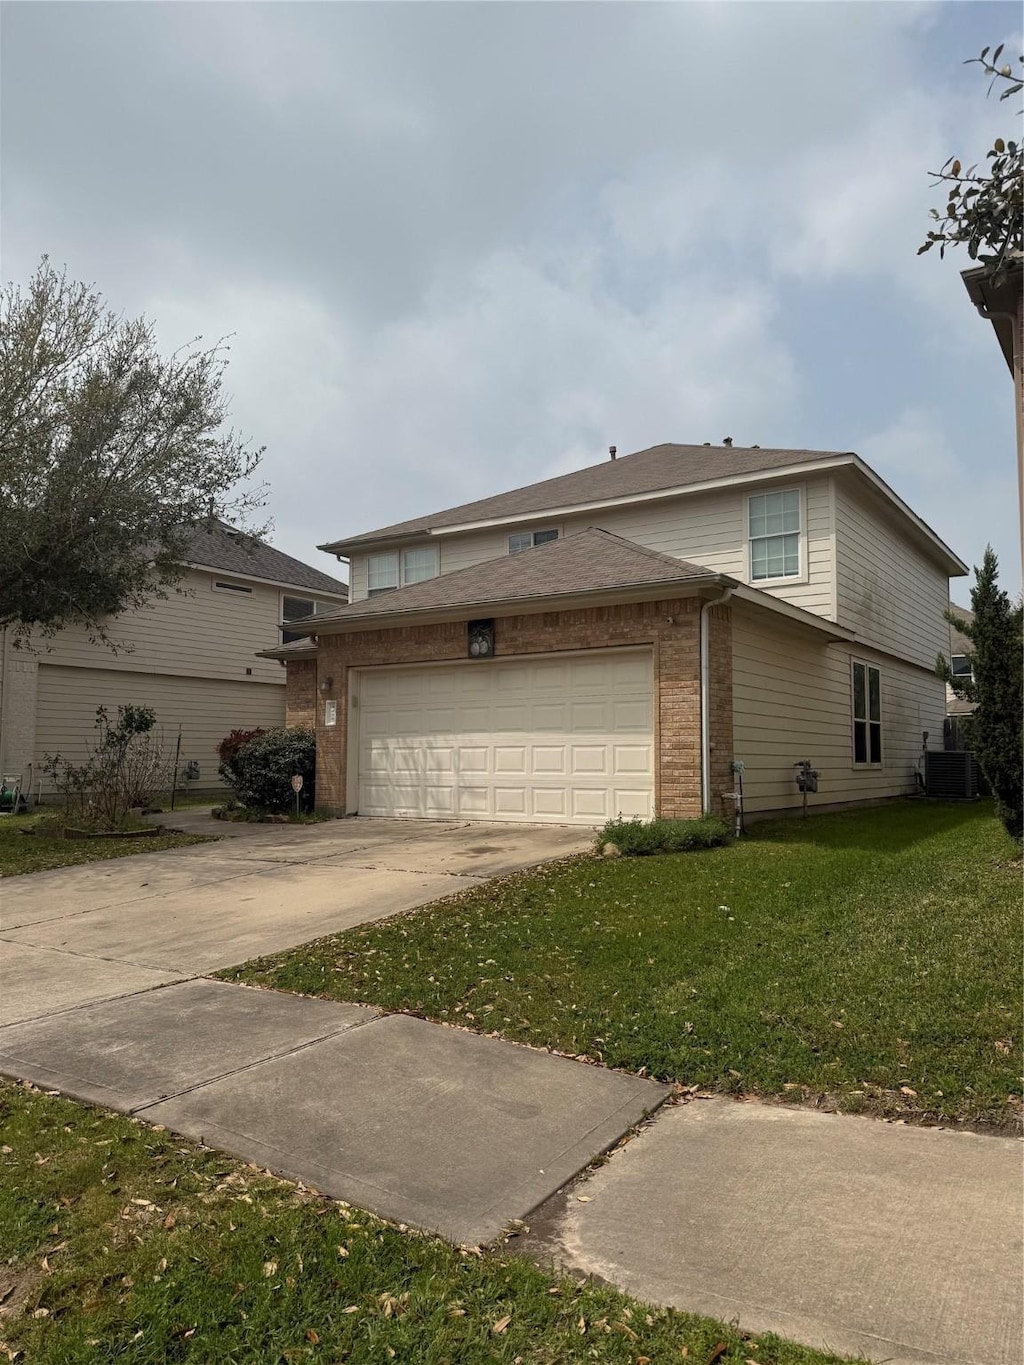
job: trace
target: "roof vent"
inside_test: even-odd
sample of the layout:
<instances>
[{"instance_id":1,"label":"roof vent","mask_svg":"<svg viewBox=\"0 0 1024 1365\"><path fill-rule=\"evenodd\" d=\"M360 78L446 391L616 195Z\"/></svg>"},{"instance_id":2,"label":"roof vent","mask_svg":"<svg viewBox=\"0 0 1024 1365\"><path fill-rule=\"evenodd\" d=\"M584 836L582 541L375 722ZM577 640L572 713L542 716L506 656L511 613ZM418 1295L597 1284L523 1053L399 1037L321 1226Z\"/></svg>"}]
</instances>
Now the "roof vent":
<instances>
[{"instance_id":1,"label":"roof vent","mask_svg":"<svg viewBox=\"0 0 1024 1365\"><path fill-rule=\"evenodd\" d=\"M711 442L706 440L703 444L704 447L709 447L711 446Z\"/></svg>"},{"instance_id":2,"label":"roof vent","mask_svg":"<svg viewBox=\"0 0 1024 1365\"><path fill-rule=\"evenodd\" d=\"M760 449L760 446L757 444L751 445L751 449Z\"/></svg>"},{"instance_id":3,"label":"roof vent","mask_svg":"<svg viewBox=\"0 0 1024 1365\"><path fill-rule=\"evenodd\" d=\"M612 461L616 460L617 456L617 448L615 445L611 445L608 449L609 449L609 456Z\"/></svg>"},{"instance_id":4,"label":"roof vent","mask_svg":"<svg viewBox=\"0 0 1024 1365\"><path fill-rule=\"evenodd\" d=\"M732 447L733 443L733 438L730 436L726 436L728 437L723 438L722 444L727 447Z\"/></svg>"}]
</instances>

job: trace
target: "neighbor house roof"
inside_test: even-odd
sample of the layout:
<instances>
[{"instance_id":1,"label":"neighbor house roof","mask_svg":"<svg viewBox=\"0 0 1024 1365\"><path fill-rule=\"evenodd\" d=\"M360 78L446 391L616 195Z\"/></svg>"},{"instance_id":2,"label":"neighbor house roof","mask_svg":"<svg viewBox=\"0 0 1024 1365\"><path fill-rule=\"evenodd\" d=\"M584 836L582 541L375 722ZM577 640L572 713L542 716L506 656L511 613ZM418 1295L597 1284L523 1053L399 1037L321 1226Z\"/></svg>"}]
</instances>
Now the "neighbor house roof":
<instances>
[{"instance_id":1,"label":"neighbor house roof","mask_svg":"<svg viewBox=\"0 0 1024 1365\"><path fill-rule=\"evenodd\" d=\"M264 541L247 535L214 517L196 530L185 555L187 563L280 585L347 598L349 589L346 584L272 547Z\"/></svg>"},{"instance_id":2,"label":"neighbor house roof","mask_svg":"<svg viewBox=\"0 0 1024 1365\"><path fill-rule=\"evenodd\" d=\"M318 647L315 641L308 637L305 637L257 652L257 657L274 658L285 661L315 658L318 652Z\"/></svg>"},{"instance_id":3,"label":"neighbor house roof","mask_svg":"<svg viewBox=\"0 0 1024 1365\"><path fill-rule=\"evenodd\" d=\"M602 593L707 582L734 585L737 581L698 565L646 548L598 528L588 529L529 549L515 555L506 555L288 624L290 629L308 629L317 635L343 629L350 623L377 622L388 624L399 616L451 611L485 610L527 602L538 603Z\"/></svg>"},{"instance_id":4,"label":"neighbor house roof","mask_svg":"<svg viewBox=\"0 0 1024 1365\"><path fill-rule=\"evenodd\" d=\"M529 515L541 512L698 485L710 481L836 459L844 452L662 444L520 488L323 545L318 548L335 553L376 542L419 536L434 530Z\"/></svg>"}]
</instances>

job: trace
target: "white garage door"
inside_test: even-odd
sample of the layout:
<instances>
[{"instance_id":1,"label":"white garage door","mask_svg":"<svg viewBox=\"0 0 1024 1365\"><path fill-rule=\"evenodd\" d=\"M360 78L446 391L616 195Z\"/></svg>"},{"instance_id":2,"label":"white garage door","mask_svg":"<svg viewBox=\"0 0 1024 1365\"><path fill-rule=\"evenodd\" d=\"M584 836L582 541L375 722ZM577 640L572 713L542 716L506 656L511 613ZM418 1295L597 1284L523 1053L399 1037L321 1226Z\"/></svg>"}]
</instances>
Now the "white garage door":
<instances>
[{"instance_id":1,"label":"white garage door","mask_svg":"<svg viewBox=\"0 0 1024 1365\"><path fill-rule=\"evenodd\" d=\"M358 755L358 810L360 815L598 824L617 815L649 817L653 812L654 772L652 663L650 651L597 651L584 655L528 660L490 661L430 667L366 670L358 676L352 743Z\"/></svg>"}]
</instances>

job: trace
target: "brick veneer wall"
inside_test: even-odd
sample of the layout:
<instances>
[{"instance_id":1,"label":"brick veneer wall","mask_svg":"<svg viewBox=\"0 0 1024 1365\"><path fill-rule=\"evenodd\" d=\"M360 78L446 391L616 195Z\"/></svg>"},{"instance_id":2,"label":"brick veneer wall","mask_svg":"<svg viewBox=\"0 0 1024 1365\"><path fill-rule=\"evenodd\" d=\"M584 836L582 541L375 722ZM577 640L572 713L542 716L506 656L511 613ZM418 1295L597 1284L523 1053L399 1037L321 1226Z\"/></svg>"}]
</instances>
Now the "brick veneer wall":
<instances>
[{"instance_id":1,"label":"brick veneer wall","mask_svg":"<svg viewBox=\"0 0 1024 1365\"><path fill-rule=\"evenodd\" d=\"M582 649L646 644L652 646L655 690L655 809L664 816L687 817L701 814L700 755L699 598L690 598L498 618L495 622L495 655L498 659ZM335 814L345 814L348 668L466 659L466 625L465 621L320 636L317 664L289 662L289 725L311 705L316 714L318 747L317 802L320 808ZM732 728L731 627L728 606L711 608L711 660L712 809L722 810L721 792L731 790ZM322 706L317 705L316 679L333 681L323 697L337 700L337 725L324 727ZM297 675L293 688L292 669L317 669L313 678ZM488 667L486 662L466 666Z\"/></svg>"},{"instance_id":2,"label":"brick veneer wall","mask_svg":"<svg viewBox=\"0 0 1024 1365\"><path fill-rule=\"evenodd\" d=\"M316 723L317 708L316 703L317 677L315 659L289 661L287 665L286 700L286 714L285 723L287 727L314 727Z\"/></svg>"}]
</instances>

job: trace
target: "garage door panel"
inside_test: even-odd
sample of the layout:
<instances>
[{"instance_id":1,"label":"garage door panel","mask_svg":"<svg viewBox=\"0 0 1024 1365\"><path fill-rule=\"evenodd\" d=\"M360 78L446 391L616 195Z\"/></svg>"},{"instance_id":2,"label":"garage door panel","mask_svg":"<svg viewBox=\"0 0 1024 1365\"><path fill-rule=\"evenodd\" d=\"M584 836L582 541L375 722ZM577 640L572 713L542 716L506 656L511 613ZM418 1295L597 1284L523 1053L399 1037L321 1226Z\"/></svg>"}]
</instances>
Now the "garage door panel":
<instances>
[{"instance_id":1,"label":"garage door panel","mask_svg":"<svg viewBox=\"0 0 1024 1365\"><path fill-rule=\"evenodd\" d=\"M368 670L358 677L359 706L352 709L353 724L360 725L358 810L367 815L457 816L469 819L530 820L599 824L616 814L649 816L653 811L653 732L652 663L650 653L600 654L593 658L541 659L394 670ZM446 705L430 704L441 695Z\"/></svg>"}]
</instances>

